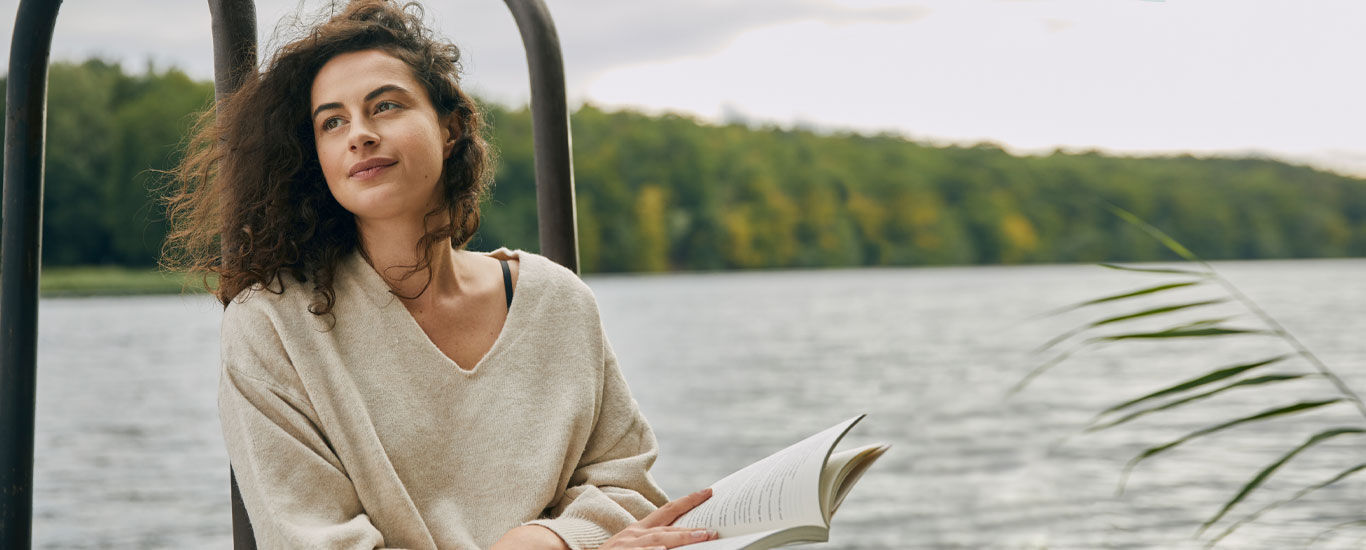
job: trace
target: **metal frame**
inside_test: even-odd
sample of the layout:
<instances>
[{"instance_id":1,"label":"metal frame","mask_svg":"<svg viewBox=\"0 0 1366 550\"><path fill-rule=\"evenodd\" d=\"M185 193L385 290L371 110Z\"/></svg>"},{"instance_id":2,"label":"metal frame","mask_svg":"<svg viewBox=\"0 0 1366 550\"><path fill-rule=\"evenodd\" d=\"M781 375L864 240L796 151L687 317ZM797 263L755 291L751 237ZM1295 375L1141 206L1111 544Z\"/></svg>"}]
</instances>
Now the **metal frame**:
<instances>
[{"instance_id":1,"label":"metal frame","mask_svg":"<svg viewBox=\"0 0 1366 550\"><path fill-rule=\"evenodd\" d=\"M33 468L38 292L41 256L41 228L47 83L51 40L61 0L20 0L10 52L3 179L3 234L0 238L0 380L0 510L0 547L13 550L32 547ZM504 0L518 25L527 55L531 81L540 253L578 273L578 254L569 119L559 38L543 0ZM212 18L215 66L215 95L221 99L236 90L249 72L256 70L255 0L208 0ZM251 527L230 469L235 549L255 549Z\"/></svg>"},{"instance_id":2,"label":"metal frame","mask_svg":"<svg viewBox=\"0 0 1366 550\"><path fill-rule=\"evenodd\" d=\"M11 46L7 92L3 200L3 235L0 240L0 351L0 445L5 449L0 454L0 547L18 549L31 547L32 485L34 442L38 285L41 256L41 227L48 64L52 35L60 0L47 1L23 0L18 9Z\"/></svg>"}]
</instances>

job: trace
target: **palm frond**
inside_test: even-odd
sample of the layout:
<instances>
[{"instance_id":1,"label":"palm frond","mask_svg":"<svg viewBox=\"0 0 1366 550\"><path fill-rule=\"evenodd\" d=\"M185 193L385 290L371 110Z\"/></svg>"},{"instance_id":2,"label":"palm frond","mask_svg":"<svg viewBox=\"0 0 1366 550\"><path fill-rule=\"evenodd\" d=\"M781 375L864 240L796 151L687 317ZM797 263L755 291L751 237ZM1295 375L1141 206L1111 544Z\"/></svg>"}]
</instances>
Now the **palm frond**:
<instances>
[{"instance_id":1,"label":"palm frond","mask_svg":"<svg viewBox=\"0 0 1366 550\"><path fill-rule=\"evenodd\" d=\"M1287 406L1270 409L1251 415L1197 430L1172 441L1146 449L1133 459L1125 466L1120 485L1119 492L1123 493L1123 488L1131 472L1140 462L1176 447L1193 439L1205 436L1247 423L1261 421L1311 410L1341 402L1344 398L1335 398L1325 400L1300 402Z\"/></svg>"},{"instance_id":2,"label":"palm frond","mask_svg":"<svg viewBox=\"0 0 1366 550\"><path fill-rule=\"evenodd\" d=\"M1140 267L1101 263L1106 269L1170 277L1167 281L1071 304L1049 312L1048 316L1104 304L1136 304L1126 310L1077 326L1048 340L1035 351L1043 353L1071 340L1073 345L1032 370L1012 389L1013 394L1044 372L1089 348L1129 342L1176 342L1240 336L1272 338L1289 345L1294 352L1220 366L1203 373L1117 403L1097 413L1083 432L1087 433L1119 426L1152 414L1194 404L1236 389L1257 389L1317 376L1330 382L1337 395L1313 397L1236 418L1219 420L1171 440L1145 448L1125 464L1117 490L1122 494L1132 472L1141 463L1187 443L1232 428L1316 410L1345 402L1352 404L1366 420L1366 402L1331 369L1278 322L1208 264L1174 238L1130 212L1112 204L1106 205L1114 214L1153 238L1195 267ZM1358 426L1324 426L1258 470L1200 526L1195 536L1200 538L1226 518L1295 457L1330 439L1366 435L1366 422ZM1207 307L1229 303L1240 303L1261 326L1246 326L1246 316L1199 319L1156 329L1124 329L1130 321L1168 319ZM1240 527L1271 510L1366 470L1365 463L1348 467L1332 477L1238 519L1206 543L1211 548ZM1224 296L1209 296L1172 303L1152 303L1153 298L1212 282L1224 291ZM1260 369L1302 357L1313 371L1263 373ZM1366 518L1337 525L1314 538L1350 525L1366 525Z\"/></svg>"},{"instance_id":3,"label":"palm frond","mask_svg":"<svg viewBox=\"0 0 1366 550\"><path fill-rule=\"evenodd\" d=\"M1163 274L1174 274L1198 276L1210 276L1209 272L1193 270L1173 268L1148 268L1138 267L1109 263L1099 263L1098 266L1116 270L1140 273Z\"/></svg>"},{"instance_id":4,"label":"palm frond","mask_svg":"<svg viewBox=\"0 0 1366 550\"><path fill-rule=\"evenodd\" d=\"M1006 395L1008 397L1016 394L1036 378L1051 368L1064 361L1081 349L1090 345L1085 344L1060 353L1051 359L1035 367L1028 373L1022 379L1009 389Z\"/></svg>"},{"instance_id":5,"label":"palm frond","mask_svg":"<svg viewBox=\"0 0 1366 550\"><path fill-rule=\"evenodd\" d=\"M1122 314L1091 322L1063 334L1050 340L1035 351L1042 352L1071 337L1091 329L1137 319L1141 319L1215 304L1226 303L1228 299L1212 299L1176 304L1170 304L1147 309L1138 312Z\"/></svg>"},{"instance_id":6,"label":"palm frond","mask_svg":"<svg viewBox=\"0 0 1366 550\"><path fill-rule=\"evenodd\" d=\"M1260 486L1276 471L1287 462L1305 450L1324 441L1340 436L1366 434L1366 429L1355 427L1341 427L1318 432L1303 443L1283 455L1278 459L1262 469L1232 498L1212 517L1203 523L1195 535L1199 537L1210 527L1221 519L1234 507L1253 491Z\"/></svg>"},{"instance_id":7,"label":"palm frond","mask_svg":"<svg viewBox=\"0 0 1366 550\"><path fill-rule=\"evenodd\" d=\"M1160 292L1200 285L1203 281L1195 281L1184 281L1173 283L1165 283L1136 290L1084 301L1057 309L1047 313L1046 315L1055 315L1082 308L1132 298L1151 295ZM1117 269L1122 269L1118 266L1113 266Z\"/></svg>"},{"instance_id":8,"label":"palm frond","mask_svg":"<svg viewBox=\"0 0 1366 550\"><path fill-rule=\"evenodd\" d=\"M1209 391L1189 396L1153 407L1134 412L1112 421L1102 424L1089 426L1085 431L1092 432L1103 430L1122 424L1152 413L1168 410L1208 398L1228 390L1279 382L1295 380L1311 376L1308 374L1273 374L1239 380Z\"/></svg>"},{"instance_id":9,"label":"palm frond","mask_svg":"<svg viewBox=\"0 0 1366 550\"><path fill-rule=\"evenodd\" d=\"M1209 337L1243 335L1268 334L1265 330L1258 329L1211 326L1187 326L1155 331L1114 334L1095 337L1088 341L1098 342L1112 342L1124 340L1144 340L1178 338Z\"/></svg>"},{"instance_id":10,"label":"palm frond","mask_svg":"<svg viewBox=\"0 0 1366 550\"><path fill-rule=\"evenodd\" d=\"M1302 548L1309 548L1320 539L1327 535L1344 529L1349 527L1366 526L1366 519L1352 520L1339 523L1322 530L1312 538L1308 540Z\"/></svg>"},{"instance_id":11,"label":"palm frond","mask_svg":"<svg viewBox=\"0 0 1366 550\"><path fill-rule=\"evenodd\" d=\"M1280 355L1250 363L1240 364L1222 368L1203 375L1116 405L1101 411L1100 416L1119 411L1153 399L1189 390L1238 375L1253 369L1272 364L1287 359L1289 355Z\"/></svg>"},{"instance_id":12,"label":"palm frond","mask_svg":"<svg viewBox=\"0 0 1366 550\"><path fill-rule=\"evenodd\" d=\"M1366 471L1366 463L1361 463L1349 468L1326 480L1311 486L1303 488L1287 499L1280 500L1267 505L1233 523L1217 536L1207 541L1206 548L1210 548L1234 532L1241 526L1256 520L1266 513L1287 504L1295 502L1313 492L1336 483L1359 472Z\"/></svg>"},{"instance_id":13,"label":"palm frond","mask_svg":"<svg viewBox=\"0 0 1366 550\"><path fill-rule=\"evenodd\" d=\"M1109 207L1112 212L1127 222L1137 227L1186 260L1200 265L1210 271L1206 263L1174 238L1129 211L1110 203Z\"/></svg>"}]
</instances>

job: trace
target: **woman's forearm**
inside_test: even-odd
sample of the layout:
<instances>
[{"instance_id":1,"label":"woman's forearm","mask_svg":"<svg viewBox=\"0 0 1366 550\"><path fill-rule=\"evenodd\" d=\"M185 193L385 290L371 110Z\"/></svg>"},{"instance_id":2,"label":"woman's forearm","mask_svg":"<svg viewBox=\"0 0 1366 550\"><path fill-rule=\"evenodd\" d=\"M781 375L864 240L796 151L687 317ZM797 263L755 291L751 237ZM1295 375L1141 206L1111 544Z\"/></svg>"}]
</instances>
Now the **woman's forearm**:
<instances>
[{"instance_id":1,"label":"woman's forearm","mask_svg":"<svg viewBox=\"0 0 1366 550\"><path fill-rule=\"evenodd\" d=\"M553 531L548 528L537 525L524 525L510 530L491 546L488 550L569 550L568 545Z\"/></svg>"}]
</instances>

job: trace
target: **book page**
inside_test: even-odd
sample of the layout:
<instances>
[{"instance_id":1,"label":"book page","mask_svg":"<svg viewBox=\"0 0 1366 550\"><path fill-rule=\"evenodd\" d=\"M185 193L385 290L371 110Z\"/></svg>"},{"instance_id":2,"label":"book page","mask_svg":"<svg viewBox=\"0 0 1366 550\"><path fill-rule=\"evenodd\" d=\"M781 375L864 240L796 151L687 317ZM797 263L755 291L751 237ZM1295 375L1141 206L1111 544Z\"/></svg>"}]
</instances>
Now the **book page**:
<instances>
[{"instance_id":1,"label":"book page","mask_svg":"<svg viewBox=\"0 0 1366 550\"><path fill-rule=\"evenodd\" d=\"M827 461L821 477L821 497L827 524L852 487L867 469L891 447L886 444L872 444L831 454Z\"/></svg>"},{"instance_id":2,"label":"book page","mask_svg":"<svg viewBox=\"0 0 1366 550\"><path fill-rule=\"evenodd\" d=\"M708 528L716 530L722 538L774 529L806 525L825 526L820 499L820 478L825 459L838 440L860 419L860 415L823 431L735 472L712 485L713 496L707 501L680 517L673 525L692 528Z\"/></svg>"},{"instance_id":3,"label":"book page","mask_svg":"<svg viewBox=\"0 0 1366 550\"><path fill-rule=\"evenodd\" d=\"M747 546L756 542L766 537L781 531L779 528L774 530L764 531L698 543L689 544L682 547L691 550L734 550L743 549Z\"/></svg>"}]
</instances>

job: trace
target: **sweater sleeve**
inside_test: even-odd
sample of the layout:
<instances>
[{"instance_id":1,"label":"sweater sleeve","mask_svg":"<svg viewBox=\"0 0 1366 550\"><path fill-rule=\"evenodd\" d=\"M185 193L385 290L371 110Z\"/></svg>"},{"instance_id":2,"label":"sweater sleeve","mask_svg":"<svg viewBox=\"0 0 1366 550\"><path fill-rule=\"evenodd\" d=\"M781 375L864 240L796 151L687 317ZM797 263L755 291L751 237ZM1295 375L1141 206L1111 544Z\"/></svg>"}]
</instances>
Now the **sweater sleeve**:
<instances>
[{"instance_id":1,"label":"sweater sleeve","mask_svg":"<svg viewBox=\"0 0 1366 550\"><path fill-rule=\"evenodd\" d=\"M384 545L382 534L371 524L344 469L320 430L317 414L304 393L277 332L267 316L242 311L234 304L224 316L222 331L222 369L219 387L219 412L228 453L259 546L264 549L288 548L373 549Z\"/></svg>"},{"instance_id":2,"label":"sweater sleeve","mask_svg":"<svg viewBox=\"0 0 1366 550\"><path fill-rule=\"evenodd\" d=\"M604 370L600 406L589 440L562 498L550 511L550 518L526 522L546 527L557 533L572 550L596 549L613 535L668 501L667 497L647 472L656 458L658 449L654 434L630 393L612 350L604 334L603 341Z\"/></svg>"}]
</instances>

